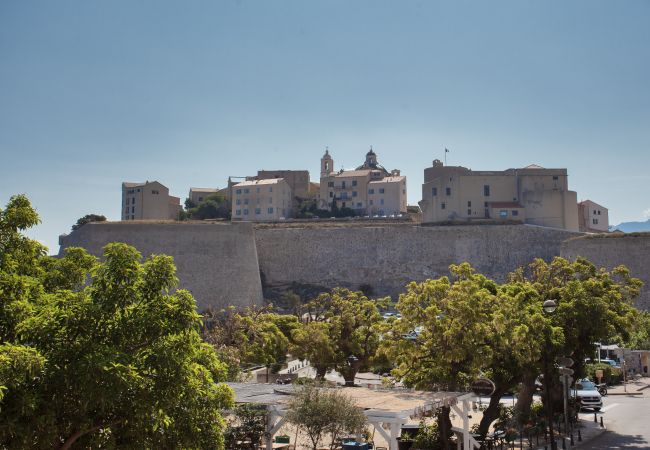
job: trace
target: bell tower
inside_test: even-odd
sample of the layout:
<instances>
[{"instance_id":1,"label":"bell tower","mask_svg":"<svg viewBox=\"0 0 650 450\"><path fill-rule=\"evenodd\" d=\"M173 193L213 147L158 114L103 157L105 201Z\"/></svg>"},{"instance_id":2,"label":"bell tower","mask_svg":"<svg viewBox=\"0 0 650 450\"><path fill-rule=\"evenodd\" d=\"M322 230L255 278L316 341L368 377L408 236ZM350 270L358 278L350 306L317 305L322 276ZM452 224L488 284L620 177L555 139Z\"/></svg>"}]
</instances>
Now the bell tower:
<instances>
[{"instance_id":1,"label":"bell tower","mask_svg":"<svg viewBox=\"0 0 650 450\"><path fill-rule=\"evenodd\" d=\"M330 175L334 170L334 162L332 158L329 153L328 147L326 147L326 151L321 160L321 169L320 178L324 178Z\"/></svg>"}]
</instances>

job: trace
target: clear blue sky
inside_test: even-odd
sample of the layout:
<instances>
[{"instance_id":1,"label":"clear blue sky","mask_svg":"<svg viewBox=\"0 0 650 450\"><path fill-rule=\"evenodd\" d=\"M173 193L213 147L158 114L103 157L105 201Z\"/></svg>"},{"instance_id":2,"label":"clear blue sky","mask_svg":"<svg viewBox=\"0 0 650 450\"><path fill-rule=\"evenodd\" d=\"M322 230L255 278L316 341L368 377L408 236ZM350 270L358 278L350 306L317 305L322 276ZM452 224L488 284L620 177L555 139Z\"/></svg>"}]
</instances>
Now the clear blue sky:
<instances>
[{"instance_id":1,"label":"clear blue sky","mask_svg":"<svg viewBox=\"0 0 650 450\"><path fill-rule=\"evenodd\" d=\"M650 211L650 4L649 0L608 1L360 1L251 0L229 1L39 1L5 0L0 2L0 202L3 206L14 193L27 193L44 221L31 234L58 252L57 238L84 214L97 213L119 220L122 181L158 180L184 199L190 186L223 187L229 175L255 174L258 169L308 169L317 182L320 156L328 145L338 168L359 165L371 144L386 168L400 168L408 178L409 204L420 200L423 169L449 149L448 163L486 171L531 165L568 168L570 189L609 208L611 223L643 219Z\"/></svg>"}]
</instances>

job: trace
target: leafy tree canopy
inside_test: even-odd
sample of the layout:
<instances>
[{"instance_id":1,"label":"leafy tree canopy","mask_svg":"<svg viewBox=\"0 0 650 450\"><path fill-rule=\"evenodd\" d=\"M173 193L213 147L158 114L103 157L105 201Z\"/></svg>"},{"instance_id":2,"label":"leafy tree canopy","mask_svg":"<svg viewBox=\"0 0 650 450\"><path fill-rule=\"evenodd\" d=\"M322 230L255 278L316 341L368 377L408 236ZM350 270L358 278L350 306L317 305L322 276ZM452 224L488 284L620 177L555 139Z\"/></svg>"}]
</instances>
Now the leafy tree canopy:
<instances>
[{"instance_id":1,"label":"leafy tree canopy","mask_svg":"<svg viewBox=\"0 0 650 450\"><path fill-rule=\"evenodd\" d=\"M187 199L185 203L187 210L186 209L187 218L194 220L216 219L219 218L229 219L231 215L230 211L230 207L224 195L217 193L215 193L210 195L204 200L197 205L191 199Z\"/></svg>"},{"instance_id":2,"label":"leafy tree canopy","mask_svg":"<svg viewBox=\"0 0 650 450\"><path fill-rule=\"evenodd\" d=\"M338 438L344 434L360 434L363 430L366 423L366 418L361 409L357 407L351 399L338 390L326 389L311 385L306 385L288 402L287 420L297 426L305 432L311 442L311 448L314 450L318 449L321 442L328 434L330 438L330 448L335 448Z\"/></svg>"},{"instance_id":3,"label":"leafy tree canopy","mask_svg":"<svg viewBox=\"0 0 650 450\"><path fill-rule=\"evenodd\" d=\"M72 227L73 231L78 229L84 225L91 222L102 222L107 220L105 216L101 215L93 214L87 214L81 218L77 220L77 221Z\"/></svg>"},{"instance_id":4,"label":"leafy tree canopy","mask_svg":"<svg viewBox=\"0 0 650 450\"><path fill-rule=\"evenodd\" d=\"M232 391L218 382L225 378L226 369L209 345L202 343L198 332L200 321L192 296L185 290L173 291L177 282L172 258L162 255L152 256L142 263L140 253L126 244L108 244L104 250L105 262L101 263L81 249L69 249L63 258L57 260L44 256L44 248L19 232L39 222L26 197L16 196L0 214L0 408L0 446L4 448L117 448L223 448L222 421L219 410L232 404Z\"/></svg>"},{"instance_id":5,"label":"leafy tree canopy","mask_svg":"<svg viewBox=\"0 0 650 450\"><path fill-rule=\"evenodd\" d=\"M291 348L292 355L308 360L317 371L317 376L322 378L329 369L339 370L347 382L352 382L356 374L360 369L368 367L375 355L380 342L380 325L383 320L378 308L386 303L386 298L378 301L368 299L360 292L355 292L345 289L335 289L330 293L324 293L305 305L307 323L301 328L294 331L292 335L294 343ZM354 362L349 361L350 356L357 358Z\"/></svg>"}]
</instances>

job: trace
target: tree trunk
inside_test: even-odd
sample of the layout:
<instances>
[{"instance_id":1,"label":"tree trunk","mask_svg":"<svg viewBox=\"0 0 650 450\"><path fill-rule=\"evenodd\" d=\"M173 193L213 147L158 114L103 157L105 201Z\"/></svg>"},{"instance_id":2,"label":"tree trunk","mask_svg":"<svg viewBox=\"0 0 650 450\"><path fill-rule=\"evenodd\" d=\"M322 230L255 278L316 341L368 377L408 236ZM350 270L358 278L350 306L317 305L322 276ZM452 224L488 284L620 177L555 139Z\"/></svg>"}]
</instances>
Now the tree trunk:
<instances>
[{"instance_id":1,"label":"tree trunk","mask_svg":"<svg viewBox=\"0 0 650 450\"><path fill-rule=\"evenodd\" d=\"M515 409L515 416L520 424L521 422L529 416L534 394L536 390L535 381L536 375L532 373L528 373L524 375L519 392Z\"/></svg>"},{"instance_id":2,"label":"tree trunk","mask_svg":"<svg viewBox=\"0 0 650 450\"><path fill-rule=\"evenodd\" d=\"M498 418L499 414L499 407L500 401L502 397L505 392L505 389L498 389L490 396L490 402L487 408L484 412L479 426L479 432L482 437L485 437L489 431L490 425Z\"/></svg>"},{"instance_id":3,"label":"tree trunk","mask_svg":"<svg viewBox=\"0 0 650 450\"><path fill-rule=\"evenodd\" d=\"M324 379L327 372L327 367L321 367L317 366L316 369L316 379L322 380Z\"/></svg>"},{"instance_id":4,"label":"tree trunk","mask_svg":"<svg viewBox=\"0 0 650 450\"><path fill-rule=\"evenodd\" d=\"M453 435L452 430L452 425L450 417L451 408L448 406L442 406L439 411L438 416L439 435L441 447L444 450L451 450L452 448L450 438Z\"/></svg>"}]
</instances>

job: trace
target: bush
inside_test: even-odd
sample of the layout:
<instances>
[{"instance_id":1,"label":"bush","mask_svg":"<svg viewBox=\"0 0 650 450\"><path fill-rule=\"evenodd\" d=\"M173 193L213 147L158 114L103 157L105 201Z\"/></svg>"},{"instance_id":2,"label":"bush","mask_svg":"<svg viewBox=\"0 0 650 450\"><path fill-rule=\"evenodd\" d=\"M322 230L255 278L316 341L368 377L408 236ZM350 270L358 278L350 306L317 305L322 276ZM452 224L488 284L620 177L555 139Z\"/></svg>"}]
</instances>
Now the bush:
<instances>
[{"instance_id":1,"label":"bush","mask_svg":"<svg viewBox=\"0 0 650 450\"><path fill-rule=\"evenodd\" d=\"M597 383L596 370L603 370L603 375L602 382L606 383L610 385L621 383L623 379L623 375L621 369L616 368L606 363L596 363L592 364L587 364L585 367L585 372L587 377Z\"/></svg>"}]
</instances>

